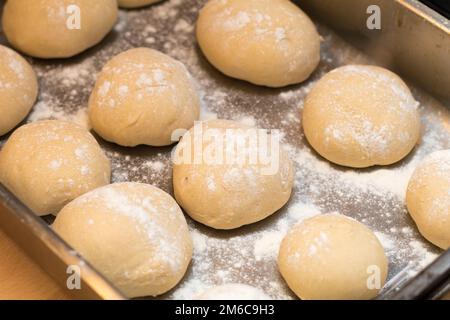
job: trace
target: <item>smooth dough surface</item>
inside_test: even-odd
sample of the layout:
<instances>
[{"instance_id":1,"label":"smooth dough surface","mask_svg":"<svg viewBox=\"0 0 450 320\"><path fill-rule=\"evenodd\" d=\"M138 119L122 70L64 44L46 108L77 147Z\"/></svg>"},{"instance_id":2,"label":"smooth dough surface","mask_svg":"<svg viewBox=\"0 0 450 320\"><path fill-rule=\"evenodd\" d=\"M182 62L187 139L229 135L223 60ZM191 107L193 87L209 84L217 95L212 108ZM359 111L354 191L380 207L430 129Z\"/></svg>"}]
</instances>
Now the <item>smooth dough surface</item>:
<instances>
[{"instance_id":1,"label":"smooth dough surface","mask_svg":"<svg viewBox=\"0 0 450 320\"><path fill-rule=\"evenodd\" d=\"M136 8L141 7L152 4L162 1L163 0L118 0L118 3L120 7L127 8Z\"/></svg>"},{"instance_id":2,"label":"smooth dough surface","mask_svg":"<svg viewBox=\"0 0 450 320\"><path fill-rule=\"evenodd\" d=\"M74 200L61 210L53 225L54 230L76 250L123 292L128 298L160 295L170 290L182 279L190 262L192 254L192 241L185 218L181 210L171 196L159 189L149 185L137 183L120 183L106 186L90 192Z\"/></svg>"},{"instance_id":3,"label":"smooth dough surface","mask_svg":"<svg viewBox=\"0 0 450 320\"><path fill-rule=\"evenodd\" d=\"M378 284L368 277L374 275L373 270L377 269L380 288L384 285L387 276L388 262L384 250L379 241L372 231L362 224L350 218L336 214L326 214L307 219L293 227L284 238L280 247L278 260L279 270L289 286L299 298L307 300L340 299L370 299L378 295L379 289L375 289ZM368 282L372 286L369 290Z\"/></svg>"},{"instance_id":4,"label":"smooth dough surface","mask_svg":"<svg viewBox=\"0 0 450 320\"><path fill-rule=\"evenodd\" d=\"M38 83L36 75L30 64L18 54L12 50L6 47L0 45L0 136L7 133L20 123L28 114L37 98L38 90Z\"/></svg>"},{"instance_id":5,"label":"smooth dough surface","mask_svg":"<svg viewBox=\"0 0 450 320\"><path fill-rule=\"evenodd\" d=\"M198 123L183 137L174 154L173 179L175 197L179 203L192 218L204 224L217 229L232 229L259 221L273 214L289 200L292 191L293 181L293 165L288 155L281 146L278 150L270 151L272 157L264 162L261 157L251 161L249 156L240 163L234 161L244 154L254 156L261 152L262 141L258 146L250 144L246 134L247 130L252 128L233 121L223 120L212 120ZM233 140L244 142L240 147L234 148ZM271 136L267 134L269 142Z\"/></svg>"},{"instance_id":6,"label":"smooth dough surface","mask_svg":"<svg viewBox=\"0 0 450 320\"><path fill-rule=\"evenodd\" d=\"M359 168L377 165L387 165L397 162L405 157L412 150L419 140L421 131L420 116L418 110L418 105L405 83L396 75L388 70L376 66L358 65L348 65L333 70L320 79L307 96L303 110L303 126L304 132L311 146L322 156L328 160L340 165Z\"/></svg>"},{"instance_id":7,"label":"smooth dough surface","mask_svg":"<svg viewBox=\"0 0 450 320\"><path fill-rule=\"evenodd\" d=\"M81 195L91 190L109 183L111 172L109 161L93 136L85 129L73 123L56 120L36 122L22 126L15 131L7 141L0 152L0 182L3 184L33 211L39 215L56 214L64 205Z\"/></svg>"},{"instance_id":8,"label":"smooth dough surface","mask_svg":"<svg viewBox=\"0 0 450 320\"><path fill-rule=\"evenodd\" d=\"M437 246L445 250L450 248L450 150L441 150L433 153L426 157L418 166L415 170L410 180L407 191L406 198L407 207L410 214L416 223L420 232L424 237Z\"/></svg>"},{"instance_id":9,"label":"smooth dough surface","mask_svg":"<svg viewBox=\"0 0 450 320\"><path fill-rule=\"evenodd\" d=\"M199 44L207 59L219 70L230 77L248 81L255 84L273 87L280 87L301 82L307 79L317 66L320 60L320 37L308 16L298 7L287 0L210 0L200 12L196 33Z\"/></svg>"},{"instance_id":10,"label":"smooth dough surface","mask_svg":"<svg viewBox=\"0 0 450 320\"><path fill-rule=\"evenodd\" d=\"M99 43L112 29L118 17L118 6L116 0L32 0L8 0L5 5L3 13L3 30L9 42L17 49L31 56L42 58L65 58L73 56ZM74 5L79 7L80 29L73 28L73 18L77 13L69 7Z\"/></svg>"},{"instance_id":11,"label":"smooth dough surface","mask_svg":"<svg viewBox=\"0 0 450 320\"><path fill-rule=\"evenodd\" d=\"M136 48L122 53L110 60L101 71L89 101L89 116L94 130L106 140L125 146L134 146L142 144L157 146L161 146L173 144L172 135L174 131L181 129L190 129L199 116L200 110L199 98L193 81L183 64L158 51L145 48Z\"/></svg>"},{"instance_id":12,"label":"smooth dough surface","mask_svg":"<svg viewBox=\"0 0 450 320\"><path fill-rule=\"evenodd\" d=\"M214 287L207 290L199 296L198 295L198 300L271 300L271 297L264 293L261 289L251 286L243 284L238 284L235 283L231 284L226 284Z\"/></svg>"}]
</instances>

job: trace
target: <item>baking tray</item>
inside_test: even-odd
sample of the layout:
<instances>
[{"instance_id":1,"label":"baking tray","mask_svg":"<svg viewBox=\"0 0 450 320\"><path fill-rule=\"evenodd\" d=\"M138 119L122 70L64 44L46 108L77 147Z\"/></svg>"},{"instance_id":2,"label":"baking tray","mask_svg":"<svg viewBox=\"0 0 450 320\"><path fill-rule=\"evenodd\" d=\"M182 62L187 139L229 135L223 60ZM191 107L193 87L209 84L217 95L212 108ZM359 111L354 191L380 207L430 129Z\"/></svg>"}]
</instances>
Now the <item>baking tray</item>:
<instances>
[{"instance_id":1,"label":"baking tray","mask_svg":"<svg viewBox=\"0 0 450 320\"><path fill-rule=\"evenodd\" d=\"M95 76L110 58L127 49L142 46L158 49L185 63L197 82L202 98L202 119L217 118L232 119L263 128L282 130L284 142L295 164L296 174L294 192L288 204L277 213L261 222L230 231L217 231L194 222L187 216L194 242L194 257L185 277L176 288L159 298L164 299L192 299L208 287L221 283L238 282L259 287L274 299L290 299L295 297L285 284L278 271L276 260L278 245L286 231L297 221L316 214L337 211L363 222L376 232L387 252L390 263L389 278L380 298L419 298L414 294L398 296L399 288L411 287L408 281L422 279L418 274L440 255L438 266L448 269L448 261L440 250L422 238L405 208L404 194L408 180L415 166L431 151L450 148L449 66L450 39L447 20L416 1L366 0L342 0L338 1L310 0L297 1L314 20L323 39L321 63L310 79L301 84L278 89L260 87L223 76L206 61L196 43L194 33L196 17L205 0L171 0L138 10L121 10L118 24L101 44L76 57L65 60L51 60L29 59L38 74L40 85L39 100L26 122L48 119L66 119L89 127L86 110L89 95L95 82ZM407 158L391 166L354 170L333 165L323 159L308 145L301 128L301 109L305 97L316 81L333 68L350 63L362 63L382 65L400 73L408 83L418 101L424 129L420 143ZM67 281L66 267L72 264L81 266L84 290L69 291L77 298L119 299L124 297L43 223L51 224L53 217L36 218L4 188L0 188L0 224L64 289ZM145 146L126 148L111 144L97 137L112 163L114 182L135 181L153 184L172 194L170 154L173 147L154 148ZM366 7L370 4L378 4L382 10L383 29L370 31L365 28ZM415 281L413 292L421 290ZM7 140L6 136L0 138L0 146ZM441 287L441 297L448 290Z\"/></svg>"}]
</instances>

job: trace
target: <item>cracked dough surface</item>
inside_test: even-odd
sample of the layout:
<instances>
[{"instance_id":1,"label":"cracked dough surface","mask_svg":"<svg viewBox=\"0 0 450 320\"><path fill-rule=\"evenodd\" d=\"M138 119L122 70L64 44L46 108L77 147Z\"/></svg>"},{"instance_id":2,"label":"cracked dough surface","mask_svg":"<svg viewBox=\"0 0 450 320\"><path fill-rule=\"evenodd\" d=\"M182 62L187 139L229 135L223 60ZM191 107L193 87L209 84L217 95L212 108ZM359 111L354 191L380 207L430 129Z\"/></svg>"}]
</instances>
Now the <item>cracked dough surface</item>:
<instances>
[{"instance_id":1,"label":"cracked dough surface","mask_svg":"<svg viewBox=\"0 0 450 320\"><path fill-rule=\"evenodd\" d=\"M64 205L81 195L96 188L110 183L111 169L110 162L95 139L85 128L69 122L58 120L48 120L30 123L17 129L11 136L0 151L0 182L4 185L34 212L39 215L56 214Z\"/></svg>"},{"instance_id":2,"label":"cracked dough surface","mask_svg":"<svg viewBox=\"0 0 450 320\"><path fill-rule=\"evenodd\" d=\"M197 39L204 54L210 62L223 73L231 77L270 87L280 87L302 82L307 79L316 68L320 59L320 37L314 25L307 15L298 7L287 0L209 0L201 11L197 23Z\"/></svg>"},{"instance_id":3,"label":"cracked dough surface","mask_svg":"<svg viewBox=\"0 0 450 320\"><path fill-rule=\"evenodd\" d=\"M200 103L194 82L184 65L180 62L158 51L145 48L136 48L124 52L111 59L104 67L98 77L96 84L89 101L89 117L94 130L106 140L125 146L134 146L143 144L154 146L162 146L169 145L175 142L172 138L172 134L178 130L191 128L199 117L200 109Z\"/></svg>"},{"instance_id":4,"label":"cracked dough surface","mask_svg":"<svg viewBox=\"0 0 450 320\"><path fill-rule=\"evenodd\" d=\"M2 22L3 22L3 30L9 42L17 49L31 56L42 58L66 58L71 57L99 43L112 29L117 20L118 14L117 0L98 0L94 1L88 0L8 0L4 7ZM73 28L71 22L80 21L79 27ZM77 6L79 11L73 10L73 5Z\"/></svg>"},{"instance_id":5,"label":"cracked dough surface","mask_svg":"<svg viewBox=\"0 0 450 320\"><path fill-rule=\"evenodd\" d=\"M192 241L186 221L180 208L172 197L160 189L147 184L135 183L118 183L99 188L76 199L61 210L52 226L58 234L79 252L128 297L142 297L159 295L171 289L181 280L187 269L192 257Z\"/></svg>"},{"instance_id":6,"label":"cracked dough surface","mask_svg":"<svg viewBox=\"0 0 450 320\"><path fill-rule=\"evenodd\" d=\"M279 267L281 274L289 286L299 298L307 300L340 299L370 299L376 297L386 280L388 271L388 260L380 242L372 231L361 223L351 218L337 214L324 214L303 221L297 224L290 230L281 243L278 260Z\"/></svg>"},{"instance_id":7,"label":"cracked dough surface","mask_svg":"<svg viewBox=\"0 0 450 320\"><path fill-rule=\"evenodd\" d=\"M406 196L406 202L408 210L411 216L416 223L421 234L428 240L439 247L445 250L450 247L450 150L443 150L434 152L425 158L417 167L414 172L409 183Z\"/></svg>"},{"instance_id":8,"label":"cracked dough surface","mask_svg":"<svg viewBox=\"0 0 450 320\"><path fill-rule=\"evenodd\" d=\"M30 111L37 97L38 91L38 83L36 75L33 69L29 63L17 53L10 49L0 45L0 136L9 132L23 120Z\"/></svg>"},{"instance_id":9,"label":"cracked dough surface","mask_svg":"<svg viewBox=\"0 0 450 320\"><path fill-rule=\"evenodd\" d=\"M174 191L177 201L193 219L216 229L233 229L262 220L273 214L287 203L290 198L293 186L294 174L293 164L286 151L278 144L279 148L265 148L266 145L272 144L272 135L264 131L267 140L258 137L258 144L251 142L246 130L253 132L254 128L230 120L210 120L196 124L182 139L178 146L174 155L173 178ZM261 154L268 154L262 158Z\"/></svg>"},{"instance_id":10,"label":"cracked dough surface","mask_svg":"<svg viewBox=\"0 0 450 320\"><path fill-rule=\"evenodd\" d=\"M406 84L395 74L388 70L377 66L361 65L348 65L332 70L317 82L307 97L304 104L302 122L305 135L312 147L322 156L333 163L350 167L362 168L377 165L388 165L399 161L409 154L418 142L421 132L420 115L418 111L418 103L414 98Z\"/></svg>"}]
</instances>

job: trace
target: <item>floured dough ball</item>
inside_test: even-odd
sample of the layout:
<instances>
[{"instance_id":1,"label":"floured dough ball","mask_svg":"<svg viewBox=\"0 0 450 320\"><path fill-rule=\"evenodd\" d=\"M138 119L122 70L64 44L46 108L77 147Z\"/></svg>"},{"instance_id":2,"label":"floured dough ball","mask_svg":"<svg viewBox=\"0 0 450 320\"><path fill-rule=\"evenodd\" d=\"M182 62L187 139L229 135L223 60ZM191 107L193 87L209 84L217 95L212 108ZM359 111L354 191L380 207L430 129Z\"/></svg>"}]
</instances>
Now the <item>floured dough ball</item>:
<instances>
[{"instance_id":1,"label":"floured dough ball","mask_svg":"<svg viewBox=\"0 0 450 320\"><path fill-rule=\"evenodd\" d=\"M299 298L307 300L340 299L370 299L375 297L386 281L388 266L388 262L382 246L372 231L362 224L350 218L336 214L326 214L307 219L293 227L284 238L280 247L278 263L281 274L289 286Z\"/></svg>"},{"instance_id":2,"label":"floured dough ball","mask_svg":"<svg viewBox=\"0 0 450 320\"><path fill-rule=\"evenodd\" d=\"M359 168L368 167L375 165L389 165L402 159L411 151L419 140L421 129L419 113L417 109L418 105L405 83L395 74L385 69L376 66L350 65L335 69L319 80L307 97L303 109L303 126L306 137L313 148L322 156L330 161L340 165Z\"/></svg>"},{"instance_id":3,"label":"floured dough ball","mask_svg":"<svg viewBox=\"0 0 450 320\"><path fill-rule=\"evenodd\" d=\"M106 64L99 76L89 102L89 115L94 130L105 139L123 146L134 146L142 144L157 146L169 145L173 143L172 134L179 129L190 129L199 116L199 98L193 81L183 64L158 51L145 48L138 48L129 50L116 56Z\"/></svg>"},{"instance_id":4,"label":"floured dough ball","mask_svg":"<svg viewBox=\"0 0 450 320\"><path fill-rule=\"evenodd\" d=\"M198 297L198 300L271 300L271 297L266 294L261 290L257 288L248 285L242 284L226 284L217 286L207 290Z\"/></svg>"},{"instance_id":5,"label":"floured dough ball","mask_svg":"<svg viewBox=\"0 0 450 320\"><path fill-rule=\"evenodd\" d=\"M198 123L187 133L183 137L174 154L173 180L175 196L178 202L192 218L204 224L217 229L232 229L259 221L273 214L289 200L293 184L293 165L287 153L283 150L278 137L274 134L268 134L266 130L258 130L233 121L221 120L211 120Z\"/></svg>"},{"instance_id":6,"label":"floured dough ball","mask_svg":"<svg viewBox=\"0 0 450 320\"><path fill-rule=\"evenodd\" d=\"M123 8L136 8L141 7L152 4L162 1L163 0L118 0L119 6Z\"/></svg>"},{"instance_id":7,"label":"floured dough ball","mask_svg":"<svg viewBox=\"0 0 450 320\"><path fill-rule=\"evenodd\" d=\"M3 17L3 30L9 42L17 49L31 56L42 58L65 58L73 56L97 44L111 31L118 17L118 8L116 0L32 0L8 0L4 6Z\"/></svg>"},{"instance_id":8,"label":"floured dough ball","mask_svg":"<svg viewBox=\"0 0 450 320\"><path fill-rule=\"evenodd\" d=\"M410 214L416 223L421 234L432 243L443 249L450 249L450 150L442 150L431 154L422 161L415 170L410 180L407 191L406 198L407 207Z\"/></svg>"},{"instance_id":9,"label":"floured dough ball","mask_svg":"<svg viewBox=\"0 0 450 320\"><path fill-rule=\"evenodd\" d=\"M128 297L156 296L165 293L175 286L183 278L191 259L193 248L192 241L185 218L181 210L171 196L159 189L149 185L137 183L121 183L106 186L90 192L78 198L64 207L58 215L53 225L54 230Z\"/></svg>"},{"instance_id":10,"label":"floured dough ball","mask_svg":"<svg viewBox=\"0 0 450 320\"><path fill-rule=\"evenodd\" d=\"M0 151L0 181L25 204L38 215L55 214L66 204L81 195L91 190L109 183L111 170L109 161L93 136L85 129L73 123L56 120L34 122L23 126L14 132Z\"/></svg>"},{"instance_id":11,"label":"floured dough ball","mask_svg":"<svg viewBox=\"0 0 450 320\"><path fill-rule=\"evenodd\" d=\"M27 116L36 100L38 92L38 84L36 75L32 68L27 61L14 51L6 47L0 45L0 136L10 131L16 126Z\"/></svg>"},{"instance_id":12,"label":"floured dough ball","mask_svg":"<svg viewBox=\"0 0 450 320\"><path fill-rule=\"evenodd\" d=\"M258 85L273 87L280 87L301 82L308 78L317 66L320 60L320 37L308 16L299 8L288 0L210 0L201 11L197 24L197 38L200 46L207 59L218 69L225 74L234 78L245 80Z\"/></svg>"}]
</instances>

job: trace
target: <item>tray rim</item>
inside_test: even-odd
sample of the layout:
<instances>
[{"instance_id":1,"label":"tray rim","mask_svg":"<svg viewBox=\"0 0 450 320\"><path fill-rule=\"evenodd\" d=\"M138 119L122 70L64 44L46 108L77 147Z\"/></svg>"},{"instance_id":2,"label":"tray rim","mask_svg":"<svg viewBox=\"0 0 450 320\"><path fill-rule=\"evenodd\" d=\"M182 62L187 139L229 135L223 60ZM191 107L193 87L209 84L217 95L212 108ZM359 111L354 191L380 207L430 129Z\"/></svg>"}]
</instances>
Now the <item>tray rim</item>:
<instances>
[{"instance_id":1,"label":"tray rim","mask_svg":"<svg viewBox=\"0 0 450 320\"><path fill-rule=\"evenodd\" d=\"M28 234L24 236L18 235L11 227L7 226L3 223L0 227L12 239L36 262L61 286L61 276L52 273L47 270L45 260L43 256L37 256L32 251L32 247L23 242L30 237L40 242L49 250L48 253L52 254L67 266L72 265L79 265L81 269L83 284L88 287L87 292L83 290L67 290L74 298L83 299L92 299L121 300L126 298L115 286L74 250L46 223L29 209L8 190L0 182L0 222L13 221L12 226L17 225L23 225ZM421 17L438 29L450 36L450 27L441 22L445 17L417 0L394 0L399 4L416 15ZM445 255L448 256L449 250L442 252L433 263L428 266L412 279L411 282L422 274L426 273L436 262ZM4 0L0 0L1 6ZM382 297L382 292L378 298Z\"/></svg>"}]
</instances>

